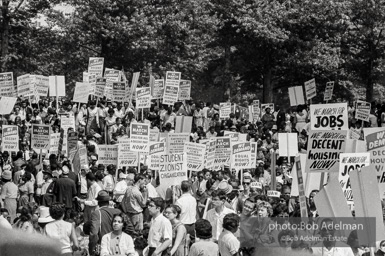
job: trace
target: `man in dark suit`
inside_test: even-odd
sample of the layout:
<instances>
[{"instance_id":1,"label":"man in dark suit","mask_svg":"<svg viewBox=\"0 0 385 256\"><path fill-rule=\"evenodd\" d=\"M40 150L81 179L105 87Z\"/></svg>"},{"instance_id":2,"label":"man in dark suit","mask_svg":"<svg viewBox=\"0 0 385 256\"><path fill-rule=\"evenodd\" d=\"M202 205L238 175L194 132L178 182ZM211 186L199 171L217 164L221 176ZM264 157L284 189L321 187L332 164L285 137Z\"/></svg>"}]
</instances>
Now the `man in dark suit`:
<instances>
[{"instance_id":1,"label":"man in dark suit","mask_svg":"<svg viewBox=\"0 0 385 256\"><path fill-rule=\"evenodd\" d=\"M280 111L280 106L278 105L276 105L276 123L278 130L279 131L284 129L285 125L285 112L281 110Z\"/></svg>"}]
</instances>

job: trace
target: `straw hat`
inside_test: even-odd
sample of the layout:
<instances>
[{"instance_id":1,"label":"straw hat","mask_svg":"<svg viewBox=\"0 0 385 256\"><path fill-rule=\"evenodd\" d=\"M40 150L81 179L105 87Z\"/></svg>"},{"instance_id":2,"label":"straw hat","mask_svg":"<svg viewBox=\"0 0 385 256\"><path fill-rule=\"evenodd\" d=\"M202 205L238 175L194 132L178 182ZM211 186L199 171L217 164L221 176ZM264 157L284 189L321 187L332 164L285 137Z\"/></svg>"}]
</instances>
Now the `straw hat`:
<instances>
[{"instance_id":1,"label":"straw hat","mask_svg":"<svg viewBox=\"0 0 385 256\"><path fill-rule=\"evenodd\" d=\"M12 172L8 170L7 170L3 172L1 176L3 179L7 180L11 180L12 178Z\"/></svg>"},{"instance_id":2,"label":"straw hat","mask_svg":"<svg viewBox=\"0 0 385 256\"><path fill-rule=\"evenodd\" d=\"M228 194L232 192L233 188L227 181L221 181L218 185L218 191L222 191L226 193L224 194Z\"/></svg>"},{"instance_id":3,"label":"straw hat","mask_svg":"<svg viewBox=\"0 0 385 256\"><path fill-rule=\"evenodd\" d=\"M48 223L54 221L54 220L50 215L49 211L49 207L41 206L40 206L38 210L39 212L38 224L39 223Z\"/></svg>"}]
</instances>

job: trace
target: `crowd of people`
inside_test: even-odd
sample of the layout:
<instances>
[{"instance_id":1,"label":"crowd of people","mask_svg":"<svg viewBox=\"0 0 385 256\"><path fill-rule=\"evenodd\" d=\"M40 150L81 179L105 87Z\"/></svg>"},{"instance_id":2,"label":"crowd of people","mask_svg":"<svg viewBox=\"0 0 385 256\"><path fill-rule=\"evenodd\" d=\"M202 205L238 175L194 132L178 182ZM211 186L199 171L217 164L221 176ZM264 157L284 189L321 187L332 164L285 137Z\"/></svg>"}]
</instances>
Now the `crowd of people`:
<instances>
[{"instance_id":1,"label":"crowd of people","mask_svg":"<svg viewBox=\"0 0 385 256\"><path fill-rule=\"evenodd\" d=\"M1 125L17 125L19 134L19 152L0 151L1 197L0 230L17 229L31 235L40 234L59 240L62 255L174 255L178 256L251 255L258 253L258 248L277 248L286 253L290 251L318 255L365 255L369 249L357 242L357 235L352 232L345 248L334 242L317 246L313 243L295 242L296 232L284 230L277 232L266 228L270 223L286 221L301 216L298 196L291 196L293 159L285 157L277 158L275 170L271 169L272 151L278 149L278 132L297 132L299 152L306 152L309 127L308 105L300 106L285 111L278 106L274 109L266 108L259 119L250 120L241 116L239 109L234 108L228 118L220 118L218 104L189 101L176 103L172 106L163 105L155 101L149 110L137 110L132 104L115 102L108 99L90 100L88 104L77 104L65 99L59 102L48 98L35 103L19 100L10 115L1 116ZM165 197L160 196L157 190L159 183L159 175L142 163L139 168L129 167L117 169L116 165L105 165L98 163L98 144L117 144L120 138L130 138L130 123L142 122L150 124L151 128L164 133L174 133L176 116L193 116L190 141L197 142L214 137L224 136L225 130L246 134L248 141L257 142L256 167L236 173L227 166L218 170L203 169L198 172L191 172L189 179L176 186L171 187ZM86 145L89 165L81 165L77 171L66 154L34 150L31 146L31 125L36 124L49 124L53 132L61 132L61 120L63 116L74 118L79 145ZM384 126L385 120L384 107L373 105L369 123L363 123L354 119L354 106L349 106L349 125L361 133L364 126ZM306 197L309 217L318 218L314 198L319 190L314 190ZM277 197L267 196L267 191L272 189L272 172L276 174L275 190L281 193ZM378 255L385 255L385 240L379 247Z\"/></svg>"}]
</instances>

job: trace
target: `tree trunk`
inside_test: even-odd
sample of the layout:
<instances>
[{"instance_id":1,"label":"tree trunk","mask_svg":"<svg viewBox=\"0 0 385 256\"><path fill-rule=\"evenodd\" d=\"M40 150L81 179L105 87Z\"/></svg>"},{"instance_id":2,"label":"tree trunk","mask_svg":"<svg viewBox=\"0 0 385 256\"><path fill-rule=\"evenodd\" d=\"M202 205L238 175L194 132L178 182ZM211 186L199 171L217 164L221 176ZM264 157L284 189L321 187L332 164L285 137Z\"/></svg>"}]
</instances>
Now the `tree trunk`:
<instances>
[{"instance_id":1,"label":"tree trunk","mask_svg":"<svg viewBox=\"0 0 385 256\"><path fill-rule=\"evenodd\" d=\"M268 55L265 66L265 71L263 77L263 102L266 103L272 103L273 101L273 85L271 84L272 76L272 70L270 58Z\"/></svg>"},{"instance_id":2,"label":"tree trunk","mask_svg":"<svg viewBox=\"0 0 385 256\"><path fill-rule=\"evenodd\" d=\"M1 38L1 72L5 72L6 71L7 63L7 57L9 50L9 24L10 20L9 13L9 1L7 0L2 0L2 17L3 19L1 27L2 27Z\"/></svg>"},{"instance_id":3,"label":"tree trunk","mask_svg":"<svg viewBox=\"0 0 385 256\"><path fill-rule=\"evenodd\" d=\"M366 88L366 101L368 102L372 102L373 100L373 89L374 91L373 86L374 88L373 84L372 73L372 69L370 68L367 81ZM372 60L369 61L372 62Z\"/></svg>"},{"instance_id":4,"label":"tree trunk","mask_svg":"<svg viewBox=\"0 0 385 256\"><path fill-rule=\"evenodd\" d=\"M229 91L228 99L231 100L231 84L230 65L230 47L227 43L225 46L225 64L224 75L222 80L223 94L223 98L226 99L226 92Z\"/></svg>"}]
</instances>

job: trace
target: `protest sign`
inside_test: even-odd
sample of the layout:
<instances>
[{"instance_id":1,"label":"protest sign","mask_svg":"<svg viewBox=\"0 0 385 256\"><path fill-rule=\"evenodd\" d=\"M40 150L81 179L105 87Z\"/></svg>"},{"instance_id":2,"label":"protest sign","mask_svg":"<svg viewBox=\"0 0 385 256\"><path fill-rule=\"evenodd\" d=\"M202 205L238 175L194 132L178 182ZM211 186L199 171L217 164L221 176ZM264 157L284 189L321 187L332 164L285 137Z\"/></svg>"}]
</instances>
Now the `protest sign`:
<instances>
[{"instance_id":1,"label":"protest sign","mask_svg":"<svg viewBox=\"0 0 385 256\"><path fill-rule=\"evenodd\" d=\"M78 133L73 131L67 133L67 142L68 152L67 150L70 159L74 159L73 158L75 154L77 149L78 139Z\"/></svg>"},{"instance_id":2,"label":"protest sign","mask_svg":"<svg viewBox=\"0 0 385 256\"><path fill-rule=\"evenodd\" d=\"M229 118L229 117L231 113L231 102L222 102L224 103L220 103L220 106L219 115L221 119Z\"/></svg>"},{"instance_id":3,"label":"protest sign","mask_svg":"<svg viewBox=\"0 0 385 256\"><path fill-rule=\"evenodd\" d=\"M110 68L106 68L104 72L104 77L107 81L116 82L120 82L121 80L121 72L118 70L112 69Z\"/></svg>"},{"instance_id":4,"label":"protest sign","mask_svg":"<svg viewBox=\"0 0 385 256\"><path fill-rule=\"evenodd\" d=\"M131 123L130 126L130 150L138 152L148 152L148 146L150 133L149 130L149 124L135 123Z\"/></svg>"},{"instance_id":5,"label":"protest sign","mask_svg":"<svg viewBox=\"0 0 385 256\"><path fill-rule=\"evenodd\" d=\"M289 91L290 106L296 106L300 105L305 104L304 96L303 91L303 90L302 86L294 86L296 87L291 87L288 89Z\"/></svg>"},{"instance_id":6,"label":"protest sign","mask_svg":"<svg viewBox=\"0 0 385 256\"><path fill-rule=\"evenodd\" d=\"M151 88L149 87L143 87L141 88L137 88L136 91L136 108L139 109L150 108L151 106Z\"/></svg>"},{"instance_id":7,"label":"protest sign","mask_svg":"<svg viewBox=\"0 0 385 256\"><path fill-rule=\"evenodd\" d=\"M355 140L359 140L361 136L361 132L358 131L352 127L349 130L349 138Z\"/></svg>"},{"instance_id":8,"label":"protest sign","mask_svg":"<svg viewBox=\"0 0 385 256\"><path fill-rule=\"evenodd\" d=\"M361 168L365 166L369 166L370 164L370 153L341 153L340 156L340 167L338 179L341 186L343 190L344 195L347 201L353 203L353 197L349 173L354 170L362 171L361 170Z\"/></svg>"},{"instance_id":9,"label":"protest sign","mask_svg":"<svg viewBox=\"0 0 385 256\"><path fill-rule=\"evenodd\" d=\"M80 166L88 166L88 159L87 150L86 146L82 144L79 148L78 152L79 154Z\"/></svg>"},{"instance_id":10,"label":"protest sign","mask_svg":"<svg viewBox=\"0 0 385 256\"><path fill-rule=\"evenodd\" d=\"M385 170L384 166L385 160L385 127L379 128L364 128L364 134L366 142L366 148L370 155L370 162L376 172L377 178L379 182L379 189L382 200L385 198Z\"/></svg>"},{"instance_id":11,"label":"protest sign","mask_svg":"<svg viewBox=\"0 0 385 256\"><path fill-rule=\"evenodd\" d=\"M259 100L253 100L252 109L253 116L253 120L255 121L259 120L261 113L260 104Z\"/></svg>"},{"instance_id":12,"label":"protest sign","mask_svg":"<svg viewBox=\"0 0 385 256\"><path fill-rule=\"evenodd\" d=\"M167 86L174 86L179 87L181 78L181 72L179 72L167 71L166 74L165 88Z\"/></svg>"},{"instance_id":13,"label":"protest sign","mask_svg":"<svg viewBox=\"0 0 385 256\"><path fill-rule=\"evenodd\" d=\"M95 74L97 78L98 77L103 77L103 70L104 58L100 57L90 57L89 60L88 69L88 73L91 74Z\"/></svg>"},{"instance_id":14,"label":"protest sign","mask_svg":"<svg viewBox=\"0 0 385 256\"><path fill-rule=\"evenodd\" d=\"M324 95L324 101L328 101L332 99L334 87L334 81L330 81L332 82L328 82L327 81L325 90Z\"/></svg>"},{"instance_id":15,"label":"protest sign","mask_svg":"<svg viewBox=\"0 0 385 256\"><path fill-rule=\"evenodd\" d=\"M268 190L267 193L267 197L271 197L280 198L281 194L279 191L272 190Z\"/></svg>"},{"instance_id":16,"label":"protest sign","mask_svg":"<svg viewBox=\"0 0 385 256\"><path fill-rule=\"evenodd\" d=\"M30 78L31 87L35 89L33 90L36 91L38 96L42 97L46 97L48 95L49 85L49 77L44 76L40 75L31 75Z\"/></svg>"},{"instance_id":17,"label":"protest sign","mask_svg":"<svg viewBox=\"0 0 385 256\"><path fill-rule=\"evenodd\" d=\"M108 165L117 165L118 151L118 145L98 145L99 151L98 156L98 160L99 164Z\"/></svg>"},{"instance_id":18,"label":"protest sign","mask_svg":"<svg viewBox=\"0 0 385 256\"><path fill-rule=\"evenodd\" d=\"M295 156L296 156L298 152L298 138L297 133L278 133L279 157L280 156L281 157L286 156L290 156L288 157Z\"/></svg>"},{"instance_id":19,"label":"protest sign","mask_svg":"<svg viewBox=\"0 0 385 256\"><path fill-rule=\"evenodd\" d=\"M162 103L166 105L174 105L174 103L178 101L178 92L179 88L178 86L166 85L165 86L164 92L163 99Z\"/></svg>"},{"instance_id":20,"label":"protest sign","mask_svg":"<svg viewBox=\"0 0 385 256\"><path fill-rule=\"evenodd\" d=\"M17 98L1 96L0 99L0 115L6 115L10 114L13 110L14 107L17 100Z\"/></svg>"},{"instance_id":21,"label":"protest sign","mask_svg":"<svg viewBox=\"0 0 385 256\"><path fill-rule=\"evenodd\" d=\"M255 168L256 164L257 152L257 143L255 142L250 142L251 146L251 166L254 166L251 168Z\"/></svg>"},{"instance_id":22,"label":"protest sign","mask_svg":"<svg viewBox=\"0 0 385 256\"><path fill-rule=\"evenodd\" d=\"M60 120L61 128L65 130L66 131L70 128L71 128L75 130L75 120L73 115L67 115L69 116L63 115L62 115Z\"/></svg>"},{"instance_id":23,"label":"protest sign","mask_svg":"<svg viewBox=\"0 0 385 256\"><path fill-rule=\"evenodd\" d=\"M188 170L193 171L199 171L203 169L205 161L206 147L206 145L197 143L186 142L184 145L184 152L186 153L187 157L187 166Z\"/></svg>"},{"instance_id":24,"label":"protest sign","mask_svg":"<svg viewBox=\"0 0 385 256\"><path fill-rule=\"evenodd\" d=\"M185 143L190 141L190 133L168 133L167 136L167 149L169 154L178 153L183 153L184 151L184 145Z\"/></svg>"},{"instance_id":25,"label":"protest sign","mask_svg":"<svg viewBox=\"0 0 385 256\"><path fill-rule=\"evenodd\" d=\"M179 89L179 95L178 97L179 101L190 100L191 88L191 81L189 80L180 80Z\"/></svg>"},{"instance_id":26,"label":"protest sign","mask_svg":"<svg viewBox=\"0 0 385 256\"><path fill-rule=\"evenodd\" d=\"M316 96L316 83L314 78L310 80L305 82L306 98L308 100L309 100Z\"/></svg>"},{"instance_id":27,"label":"protest sign","mask_svg":"<svg viewBox=\"0 0 385 256\"><path fill-rule=\"evenodd\" d=\"M370 103L363 101L357 100L356 105L355 114L355 118L359 120L362 120L367 122L369 121L369 117L371 108L371 103Z\"/></svg>"},{"instance_id":28,"label":"protest sign","mask_svg":"<svg viewBox=\"0 0 385 256\"><path fill-rule=\"evenodd\" d=\"M14 125L2 125L2 151L15 151L15 152L19 151L19 139L18 126Z\"/></svg>"},{"instance_id":29,"label":"protest sign","mask_svg":"<svg viewBox=\"0 0 385 256\"><path fill-rule=\"evenodd\" d=\"M11 72L7 72L3 73L0 73L0 96L11 97L15 97L17 96L16 93L13 78L13 73Z\"/></svg>"},{"instance_id":30,"label":"protest sign","mask_svg":"<svg viewBox=\"0 0 385 256\"><path fill-rule=\"evenodd\" d=\"M88 103L88 98L90 91L90 85L91 84L87 83L76 82L74 95L73 96L73 100L74 102L83 103Z\"/></svg>"},{"instance_id":31,"label":"protest sign","mask_svg":"<svg viewBox=\"0 0 385 256\"><path fill-rule=\"evenodd\" d=\"M311 130L325 130L329 129L336 130L348 130L348 112L347 103L337 103L335 104L328 104L310 105L310 114Z\"/></svg>"},{"instance_id":32,"label":"protest sign","mask_svg":"<svg viewBox=\"0 0 385 256\"><path fill-rule=\"evenodd\" d=\"M237 169L241 169L252 168L251 165L251 146L250 142L241 142L237 143L233 143L231 146L231 168Z\"/></svg>"},{"instance_id":33,"label":"protest sign","mask_svg":"<svg viewBox=\"0 0 385 256\"><path fill-rule=\"evenodd\" d=\"M50 136L50 144L49 153L58 155L59 144L60 138L60 133L51 133ZM66 155L67 155L67 148L68 150L67 143L68 143L67 138L67 131L65 131L63 135L62 147L61 154Z\"/></svg>"},{"instance_id":34,"label":"protest sign","mask_svg":"<svg viewBox=\"0 0 385 256\"><path fill-rule=\"evenodd\" d=\"M149 164L148 168L152 170L159 171L160 169L160 157L166 153L166 149L165 145L167 145L163 142L150 142L149 147Z\"/></svg>"},{"instance_id":35,"label":"protest sign","mask_svg":"<svg viewBox=\"0 0 385 256\"><path fill-rule=\"evenodd\" d=\"M118 102L123 102L125 101L126 93L126 83L124 82L113 82L112 85L112 100Z\"/></svg>"},{"instance_id":36,"label":"protest sign","mask_svg":"<svg viewBox=\"0 0 385 256\"><path fill-rule=\"evenodd\" d=\"M17 93L18 97L27 97L31 95L33 91L31 87L31 82L30 75L28 74L27 74L17 77Z\"/></svg>"},{"instance_id":37,"label":"protest sign","mask_svg":"<svg viewBox=\"0 0 385 256\"><path fill-rule=\"evenodd\" d=\"M150 130L149 141L156 142L160 141L159 140L160 134L159 129L153 129L155 128L151 129Z\"/></svg>"},{"instance_id":38,"label":"protest sign","mask_svg":"<svg viewBox=\"0 0 385 256\"><path fill-rule=\"evenodd\" d=\"M139 157L138 152L130 150L130 139L122 139L118 141L118 159L117 166L118 168L122 168L126 166L138 166Z\"/></svg>"},{"instance_id":39,"label":"protest sign","mask_svg":"<svg viewBox=\"0 0 385 256\"><path fill-rule=\"evenodd\" d=\"M65 77L63 76L49 76L49 96L52 97L59 97L64 96L66 95L65 88Z\"/></svg>"},{"instance_id":40,"label":"protest sign","mask_svg":"<svg viewBox=\"0 0 385 256\"><path fill-rule=\"evenodd\" d=\"M307 203L306 199L304 183L303 182L302 171L301 162L301 158L298 154L295 158L295 162L297 173L296 172L297 176L298 187L299 197L300 207L301 217L305 218L308 217L307 207Z\"/></svg>"},{"instance_id":41,"label":"protest sign","mask_svg":"<svg viewBox=\"0 0 385 256\"><path fill-rule=\"evenodd\" d=\"M105 96L106 80L105 78L97 78L96 81L95 86L95 90L94 95L98 97L103 98Z\"/></svg>"},{"instance_id":42,"label":"protest sign","mask_svg":"<svg viewBox=\"0 0 385 256\"><path fill-rule=\"evenodd\" d=\"M240 134L238 132L224 131L224 136L226 136L230 137L232 143L240 141Z\"/></svg>"},{"instance_id":43,"label":"protest sign","mask_svg":"<svg viewBox=\"0 0 385 256\"><path fill-rule=\"evenodd\" d=\"M126 97L129 104L132 104L132 100L134 95L136 92L137 85L139 80L140 72L134 72L133 75L131 85L131 87L127 86L126 89Z\"/></svg>"},{"instance_id":44,"label":"protest sign","mask_svg":"<svg viewBox=\"0 0 385 256\"><path fill-rule=\"evenodd\" d=\"M273 113L274 111L274 103L267 103L265 104L261 104L261 116L263 116L266 112L266 108L270 108L270 113Z\"/></svg>"},{"instance_id":45,"label":"protest sign","mask_svg":"<svg viewBox=\"0 0 385 256\"><path fill-rule=\"evenodd\" d=\"M152 99L161 99L163 97L164 91L164 80L162 79L156 79L155 78L154 83L151 88L151 91Z\"/></svg>"},{"instance_id":46,"label":"protest sign","mask_svg":"<svg viewBox=\"0 0 385 256\"><path fill-rule=\"evenodd\" d=\"M309 136L307 157L306 166L306 172L339 172L339 165L340 153L344 153L345 151L347 135L347 131L334 130L328 131L310 131Z\"/></svg>"},{"instance_id":47,"label":"protest sign","mask_svg":"<svg viewBox=\"0 0 385 256\"><path fill-rule=\"evenodd\" d=\"M191 116L176 116L175 120L175 133L179 133L190 132L192 127L193 117Z\"/></svg>"},{"instance_id":48,"label":"protest sign","mask_svg":"<svg viewBox=\"0 0 385 256\"><path fill-rule=\"evenodd\" d=\"M212 139L211 139L207 142L206 143L206 147L205 162L204 167L208 169L212 169L214 165L215 156L216 146L216 140Z\"/></svg>"},{"instance_id":49,"label":"protest sign","mask_svg":"<svg viewBox=\"0 0 385 256\"><path fill-rule=\"evenodd\" d=\"M180 185L182 181L186 180L188 179L187 174L187 158L185 153L172 153L170 154L165 154L160 156L159 165L159 172L160 188L166 189L171 186Z\"/></svg>"},{"instance_id":50,"label":"protest sign","mask_svg":"<svg viewBox=\"0 0 385 256\"><path fill-rule=\"evenodd\" d=\"M34 149L44 149L48 150L50 147L50 127L49 125L45 125L33 124L32 126L31 143L31 147Z\"/></svg>"},{"instance_id":51,"label":"protest sign","mask_svg":"<svg viewBox=\"0 0 385 256\"><path fill-rule=\"evenodd\" d=\"M229 165L230 161L231 151L231 143L230 138L226 137L216 137L216 144L215 153L214 164L213 169L216 170L220 169L221 167L225 165Z\"/></svg>"}]
</instances>

